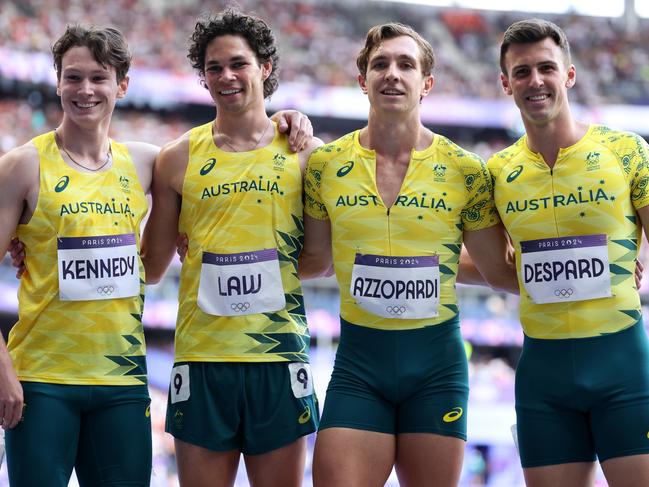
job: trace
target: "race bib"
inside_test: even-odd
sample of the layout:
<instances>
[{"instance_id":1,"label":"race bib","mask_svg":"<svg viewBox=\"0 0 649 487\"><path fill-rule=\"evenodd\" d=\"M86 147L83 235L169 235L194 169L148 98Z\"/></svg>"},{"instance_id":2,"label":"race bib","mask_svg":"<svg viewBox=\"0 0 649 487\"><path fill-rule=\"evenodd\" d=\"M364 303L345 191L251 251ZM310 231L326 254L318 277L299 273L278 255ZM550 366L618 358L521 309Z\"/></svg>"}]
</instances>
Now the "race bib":
<instances>
[{"instance_id":1,"label":"race bib","mask_svg":"<svg viewBox=\"0 0 649 487\"><path fill-rule=\"evenodd\" d=\"M219 316L235 316L278 311L284 309L286 303L279 265L277 249L265 249L263 250L231 254L217 254L203 251L202 263L198 295L198 306L207 314Z\"/></svg>"},{"instance_id":2,"label":"race bib","mask_svg":"<svg viewBox=\"0 0 649 487\"><path fill-rule=\"evenodd\" d=\"M607 241L606 234L551 238L521 242L521 278L526 290L534 302L538 304L588 300L609 297L611 296L611 288Z\"/></svg>"},{"instance_id":3,"label":"race bib","mask_svg":"<svg viewBox=\"0 0 649 487\"><path fill-rule=\"evenodd\" d=\"M79 301L112 299L136 296L140 294L140 280L138 254L135 234L82 237L61 237L57 239L59 298L65 301Z\"/></svg>"},{"instance_id":4,"label":"race bib","mask_svg":"<svg viewBox=\"0 0 649 487\"><path fill-rule=\"evenodd\" d=\"M404 319L432 318L438 316L439 296L439 256L396 257L388 256L356 254L355 262L353 267L350 292L358 305L368 312L382 317Z\"/></svg>"}]
</instances>

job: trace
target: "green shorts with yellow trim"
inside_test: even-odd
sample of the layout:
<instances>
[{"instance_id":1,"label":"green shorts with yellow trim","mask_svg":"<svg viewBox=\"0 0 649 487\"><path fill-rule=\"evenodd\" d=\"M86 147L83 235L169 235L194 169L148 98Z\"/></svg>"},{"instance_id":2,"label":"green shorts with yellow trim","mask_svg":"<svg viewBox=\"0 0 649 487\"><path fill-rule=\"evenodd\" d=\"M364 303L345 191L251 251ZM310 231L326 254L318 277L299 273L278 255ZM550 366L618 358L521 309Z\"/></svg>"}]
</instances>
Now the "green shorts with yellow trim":
<instances>
[{"instance_id":1,"label":"green shorts with yellow trim","mask_svg":"<svg viewBox=\"0 0 649 487\"><path fill-rule=\"evenodd\" d=\"M522 466L526 468L576 462L591 462L598 458L602 462L612 458L649 453L649 350L646 333L642 321L631 327L616 333L590 338L564 339L536 339L525 336L523 349L516 373L516 403L518 440Z\"/></svg>"},{"instance_id":2,"label":"green shorts with yellow trim","mask_svg":"<svg viewBox=\"0 0 649 487\"><path fill-rule=\"evenodd\" d=\"M22 382L25 406L21 422L14 428L6 431L5 435L9 481L12 486L27 487L67 487L74 467L81 487L121 486L146 487L150 485L152 462L152 441L151 436L150 399L146 385L120 386L65 385L36 382Z\"/></svg>"},{"instance_id":3,"label":"green shorts with yellow trim","mask_svg":"<svg viewBox=\"0 0 649 487\"><path fill-rule=\"evenodd\" d=\"M341 319L341 335L331 380L328 386L320 429L338 427L366 430L391 434L406 433L430 433L466 439L468 390L468 371L466 354L460 334L459 320L455 318L441 324L412 330L383 330L354 325Z\"/></svg>"},{"instance_id":4,"label":"green shorts with yellow trim","mask_svg":"<svg viewBox=\"0 0 649 487\"><path fill-rule=\"evenodd\" d=\"M266 363L188 362L175 363L172 371L167 409L166 430L179 440L215 451L237 450L245 454L263 454L287 445L317 429L319 417L319 411L309 364L281 362Z\"/></svg>"}]
</instances>

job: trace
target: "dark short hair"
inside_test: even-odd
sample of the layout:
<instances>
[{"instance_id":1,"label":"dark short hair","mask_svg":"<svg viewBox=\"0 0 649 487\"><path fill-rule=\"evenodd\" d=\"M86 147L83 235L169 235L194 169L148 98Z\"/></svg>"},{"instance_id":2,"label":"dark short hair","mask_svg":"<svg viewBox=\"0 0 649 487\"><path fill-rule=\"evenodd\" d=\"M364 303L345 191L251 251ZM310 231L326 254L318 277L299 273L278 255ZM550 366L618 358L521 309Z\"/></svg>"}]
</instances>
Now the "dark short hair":
<instances>
[{"instance_id":1,"label":"dark short hair","mask_svg":"<svg viewBox=\"0 0 649 487\"><path fill-rule=\"evenodd\" d=\"M255 55L260 65L269 61L272 65L271 72L265 81L263 86L264 98L271 96L277 89L279 84L278 76L279 62L279 56L273 33L265 21L257 17L244 14L231 7L216 16L212 16L199 20L196 24L191 40L188 56L192 66L198 73L203 83L205 78L205 58L208 44L214 39L221 36L232 35L243 37Z\"/></svg>"},{"instance_id":2,"label":"dark short hair","mask_svg":"<svg viewBox=\"0 0 649 487\"><path fill-rule=\"evenodd\" d=\"M87 47L92 53L96 61L105 67L111 66L115 68L117 81L121 81L126 77L130 67L132 57L126 39L120 30L111 27L85 26L78 24L73 24L67 26L64 34L52 46L53 61L57 74L57 79L61 79L62 63L62 58L69 49L79 46Z\"/></svg>"},{"instance_id":3,"label":"dark short hair","mask_svg":"<svg viewBox=\"0 0 649 487\"><path fill-rule=\"evenodd\" d=\"M505 61L506 54L509 48L513 44L529 44L542 41L547 38L552 39L560 48L565 56L566 64L570 64L571 58L569 42L563 30L552 22L546 20L533 18L516 22L509 26L504 35L500 50L500 67L503 74L507 75L507 71Z\"/></svg>"},{"instance_id":4,"label":"dark short hair","mask_svg":"<svg viewBox=\"0 0 649 487\"><path fill-rule=\"evenodd\" d=\"M432 47L428 41L427 41L411 27L400 23L393 22L375 26L370 29L367 34L365 44L358 56L356 63L360 74L365 77L367 73L368 64L371 53L375 49L385 40L403 36L411 37L419 46L420 54L421 70L424 75L430 75L435 65L435 59Z\"/></svg>"}]
</instances>

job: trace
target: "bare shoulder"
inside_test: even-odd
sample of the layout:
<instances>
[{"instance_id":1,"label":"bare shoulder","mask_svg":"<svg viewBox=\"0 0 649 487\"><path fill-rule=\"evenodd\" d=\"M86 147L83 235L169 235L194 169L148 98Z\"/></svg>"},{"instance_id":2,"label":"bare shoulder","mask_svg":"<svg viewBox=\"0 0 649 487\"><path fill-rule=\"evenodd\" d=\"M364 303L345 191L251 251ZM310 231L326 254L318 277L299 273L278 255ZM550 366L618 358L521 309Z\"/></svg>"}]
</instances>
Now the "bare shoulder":
<instances>
[{"instance_id":1,"label":"bare shoulder","mask_svg":"<svg viewBox=\"0 0 649 487\"><path fill-rule=\"evenodd\" d=\"M165 169L182 168L183 172L188 162L189 156L189 137L190 133L189 131L176 139L164 145L161 150L156 165L160 165L160 169Z\"/></svg>"},{"instance_id":2,"label":"bare shoulder","mask_svg":"<svg viewBox=\"0 0 649 487\"><path fill-rule=\"evenodd\" d=\"M163 146L159 153L155 163L154 174L159 183L172 188L179 194L181 194L185 174L189 159L189 132L188 132Z\"/></svg>"},{"instance_id":3,"label":"bare shoulder","mask_svg":"<svg viewBox=\"0 0 649 487\"><path fill-rule=\"evenodd\" d=\"M12 149L0 158L0 172L2 179L9 178L14 184L22 181L27 182L33 181L38 182L39 166L40 160L38 150L31 141L23 145Z\"/></svg>"},{"instance_id":4,"label":"bare shoulder","mask_svg":"<svg viewBox=\"0 0 649 487\"><path fill-rule=\"evenodd\" d=\"M130 141L124 143L128 150L135 166L139 181L145 193L149 192L151 184L154 165L155 160L159 152L160 148L155 145L147 143Z\"/></svg>"},{"instance_id":5,"label":"bare shoulder","mask_svg":"<svg viewBox=\"0 0 649 487\"><path fill-rule=\"evenodd\" d=\"M124 144L128 149L135 163L139 165L147 165L152 167L155 160L160 150L159 146L153 144L142 142L129 141L124 143Z\"/></svg>"}]
</instances>

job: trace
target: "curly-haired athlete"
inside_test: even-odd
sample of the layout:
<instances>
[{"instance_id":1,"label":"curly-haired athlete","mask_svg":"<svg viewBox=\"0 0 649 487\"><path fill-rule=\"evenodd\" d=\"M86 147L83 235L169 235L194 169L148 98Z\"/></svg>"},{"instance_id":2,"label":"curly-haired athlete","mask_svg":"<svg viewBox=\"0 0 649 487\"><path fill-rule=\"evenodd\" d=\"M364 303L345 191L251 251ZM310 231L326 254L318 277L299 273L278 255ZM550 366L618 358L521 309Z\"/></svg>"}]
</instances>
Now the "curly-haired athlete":
<instances>
[{"instance_id":1,"label":"curly-haired athlete","mask_svg":"<svg viewBox=\"0 0 649 487\"><path fill-rule=\"evenodd\" d=\"M483 160L423 126L420 119L420 101L433 89L433 52L430 44L410 28L397 23L372 27L357 61L360 87L370 100L368 126L316 150L309 159L305 184L305 246L300 262L300 275L307 278L328 272L333 262L341 293L341 337L315 448L314 484L319 487L384 485L394 465L402 486L455 486L459 480L466 437L468 386L467 360L460 336L455 284L463 241L482 275L495 287L517 292L514 270L506 265L506 240L493 204L491 180ZM465 283L481 277L469 275L460 277Z\"/></svg>"},{"instance_id":2,"label":"curly-haired athlete","mask_svg":"<svg viewBox=\"0 0 649 487\"><path fill-rule=\"evenodd\" d=\"M220 15L197 22L188 56L216 104L216 120L195 128L163 148L154 168L153 209L143 237L143 256L149 281L159 280L173 254L178 230L187 234L189 245L180 276L179 309L175 340L175 363L171 377L166 428L175 438L180 484L189 487L233 485L242 453L252 487L301 486L306 454L306 436L316 430L319 413L309 366L309 337L301 288L297 273L297 261L302 245L302 172L309 154L319 142L311 139L304 150L292 154L288 140L265 113L264 100L277 89L278 58L272 33L263 20L228 9Z\"/></svg>"}]
</instances>

